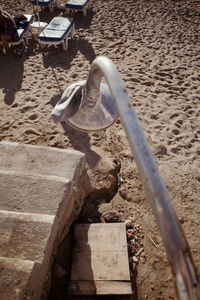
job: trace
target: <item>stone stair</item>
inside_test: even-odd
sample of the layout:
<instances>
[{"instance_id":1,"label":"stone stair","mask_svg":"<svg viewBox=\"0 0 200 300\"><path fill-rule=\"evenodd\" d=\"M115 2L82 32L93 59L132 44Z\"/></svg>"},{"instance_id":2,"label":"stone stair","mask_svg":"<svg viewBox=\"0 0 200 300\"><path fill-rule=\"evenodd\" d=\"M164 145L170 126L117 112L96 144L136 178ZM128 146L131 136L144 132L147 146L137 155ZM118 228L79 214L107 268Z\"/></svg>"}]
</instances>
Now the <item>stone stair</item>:
<instances>
[{"instance_id":1,"label":"stone stair","mask_svg":"<svg viewBox=\"0 0 200 300\"><path fill-rule=\"evenodd\" d=\"M85 155L75 150L67 150L55 148L27 145L9 142L0 142L0 256L0 299L3 300L21 299L32 300L46 299L49 289L51 281L51 270L53 259L58 245L60 244L67 234L71 225L79 215L83 202L89 190L90 186L85 167Z\"/></svg>"}]
</instances>

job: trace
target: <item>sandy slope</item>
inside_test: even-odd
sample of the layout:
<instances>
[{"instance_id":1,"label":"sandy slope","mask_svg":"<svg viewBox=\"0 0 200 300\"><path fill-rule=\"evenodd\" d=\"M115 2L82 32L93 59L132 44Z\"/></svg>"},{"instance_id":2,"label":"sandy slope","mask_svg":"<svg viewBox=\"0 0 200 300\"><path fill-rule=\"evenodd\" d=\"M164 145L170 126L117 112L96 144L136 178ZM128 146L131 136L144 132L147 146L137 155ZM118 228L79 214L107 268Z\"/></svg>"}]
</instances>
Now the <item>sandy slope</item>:
<instances>
[{"instance_id":1,"label":"sandy slope","mask_svg":"<svg viewBox=\"0 0 200 300\"><path fill-rule=\"evenodd\" d=\"M200 26L200 2L192 0L172 1L168 0L152 1L91 0L91 8L86 18L80 12L74 15L76 27L76 38L69 41L69 49L65 53L61 47L56 48L50 47L44 53L32 38L29 42L29 54L19 58L3 56L0 51L0 139L42 145L67 148L71 147L86 153L90 177L98 181L94 190L93 201L86 206L84 214L89 216L101 213L97 211L97 205L109 200L111 204L106 209L120 214L119 220L125 219L131 215L136 223L141 224L141 244L144 248L143 258L132 268L133 282L136 278L139 299L164 299L168 296L175 296L170 268L150 209L122 127L119 121L106 131L90 134L78 132L66 125L57 125L53 123L50 113L65 88L74 81L86 79L91 62L97 55L106 55L116 64L145 133L167 187L178 217L186 234L199 273L200 270L199 240L200 190L200 72L199 36ZM20 1L9 1L1 0L4 9L11 13L33 13L28 0ZM46 8L41 14L41 19L48 22L63 11L55 10L52 16ZM129 255L135 255L133 250ZM112 217L106 220L113 221Z\"/></svg>"}]
</instances>

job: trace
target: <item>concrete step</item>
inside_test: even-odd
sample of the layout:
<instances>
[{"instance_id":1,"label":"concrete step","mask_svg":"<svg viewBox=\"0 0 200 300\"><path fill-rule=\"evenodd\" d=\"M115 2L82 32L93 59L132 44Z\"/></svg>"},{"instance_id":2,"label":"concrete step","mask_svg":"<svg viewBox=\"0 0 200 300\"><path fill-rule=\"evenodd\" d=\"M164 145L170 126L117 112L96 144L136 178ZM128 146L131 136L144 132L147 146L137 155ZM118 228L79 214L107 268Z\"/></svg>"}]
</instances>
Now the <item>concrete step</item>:
<instances>
[{"instance_id":1,"label":"concrete step","mask_svg":"<svg viewBox=\"0 0 200 300\"><path fill-rule=\"evenodd\" d=\"M4 279L0 285L1 296L1 299L32 299L37 300L46 298L50 281L51 268L53 260L53 256L56 252L56 248L62 241L67 234L71 225L79 214L84 200L86 196L89 183L85 169L85 158L83 154L77 151L18 144L19 143L0 142L0 253L1 260L0 261L0 277Z\"/></svg>"},{"instance_id":2,"label":"concrete step","mask_svg":"<svg viewBox=\"0 0 200 300\"><path fill-rule=\"evenodd\" d=\"M25 260L13 259L2 257L0 257L0 274L1 278L0 283L0 290L1 300L10 300L23 299L23 297L26 293L27 287L30 291L29 281L30 283L30 278L32 273L35 268L36 263L32 261ZM37 286L37 281L35 277L35 280L31 280L33 284L34 281ZM34 272L35 274L38 272ZM34 287L33 290L35 289Z\"/></svg>"},{"instance_id":3,"label":"concrete step","mask_svg":"<svg viewBox=\"0 0 200 300\"><path fill-rule=\"evenodd\" d=\"M21 213L12 212L0 211L0 257L5 257L18 259L23 260L27 260L36 261L41 263L43 260L45 255L44 250L50 247L52 248L52 244L55 240L51 241L50 235L55 216L41 214Z\"/></svg>"},{"instance_id":4,"label":"concrete step","mask_svg":"<svg viewBox=\"0 0 200 300\"><path fill-rule=\"evenodd\" d=\"M25 173L21 173L14 171L5 171L0 169L0 180L1 192L0 209L2 210L34 213L56 215L58 212L59 207L63 202L64 207L68 202L73 192L73 185L72 181L67 178L55 176L37 175L34 174L32 175Z\"/></svg>"},{"instance_id":5,"label":"concrete step","mask_svg":"<svg viewBox=\"0 0 200 300\"><path fill-rule=\"evenodd\" d=\"M0 144L0 170L9 170L26 173L31 175L36 174L57 176L67 178L72 181L78 173L82 173L83 169L85 166L85 158L83 153L73 150L68 150L51 147L38 146L30 145L25 145L17 143L2 141Z\"/></svg>"}]
</instances>

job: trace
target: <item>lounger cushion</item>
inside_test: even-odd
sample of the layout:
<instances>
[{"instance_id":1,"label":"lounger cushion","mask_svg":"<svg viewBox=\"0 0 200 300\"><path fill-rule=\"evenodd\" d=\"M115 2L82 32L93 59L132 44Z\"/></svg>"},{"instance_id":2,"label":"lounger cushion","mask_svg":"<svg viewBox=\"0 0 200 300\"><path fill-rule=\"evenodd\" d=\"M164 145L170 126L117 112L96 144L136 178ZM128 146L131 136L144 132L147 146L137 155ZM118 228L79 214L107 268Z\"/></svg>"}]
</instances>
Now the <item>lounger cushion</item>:
<instances>
[{"instance_id":1,"label":"lounger cushion","mask_svg":"<svg viewBox=\"0 0 200 300\"><path fill-rule=\"evenodd\" d=\"M31 0L31 4L33 5L44 6L49 6L50 3L54 1L55 0L40 0L42 1Z\"/></svg>"},{"instance_id":2,"label":"lounger cushion","mask_svg":"<svg viewBox=\"0 0 200 300\"><path fill-rule=\"evenodd\" d=\"M54 17L47 27L40 33L38 40L40 41L53 42L58 42L62 40L63 40L64 36L69 32L73 23L74 22L72 18L56 17Z\"/></svg>"},{"instance_id":3,"label":"lounger cushion","mask_svg":"<svg viewBox=\"0 0 200 300\"><path fill-rule=\"evenodd\" d=\"M19 29L17 30L18 36L17 40L16 41L16 42L22 39L23 36L26 30L25 28L23 29Z\"/></svg>"},{"instance_id":4,"label":"lounger cushion","mask_svg":"<svg viewBox=\"0 0 200 300\"><path fill-rule=\"evenodd\" d=\"M89 0L69 0L65 5L66 8L68 8L76 10L81 10L88 4Z\"/></svg>"}]
</instances>

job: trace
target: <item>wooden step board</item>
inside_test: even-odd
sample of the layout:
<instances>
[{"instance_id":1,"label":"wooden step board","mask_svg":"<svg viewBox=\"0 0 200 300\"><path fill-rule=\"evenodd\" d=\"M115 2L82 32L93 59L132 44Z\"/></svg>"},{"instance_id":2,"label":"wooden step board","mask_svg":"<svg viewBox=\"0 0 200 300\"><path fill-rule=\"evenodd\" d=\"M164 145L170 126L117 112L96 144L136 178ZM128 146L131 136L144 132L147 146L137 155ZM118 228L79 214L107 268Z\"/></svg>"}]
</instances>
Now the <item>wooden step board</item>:
<instances>
[{"instance_id":1,"label":"wooden step board","mask_svg":"<svg viewBox=\"0 0 200 300\"><path fill-rule=\"evenodd\" d=\"M132 294L128 258L127 244L125 224L123 223L100 223L96 224L76 224L74 229L71 276L68 286L68 295L120 295L124 294L128 295Z\"/></svg>"}]
</instances>

